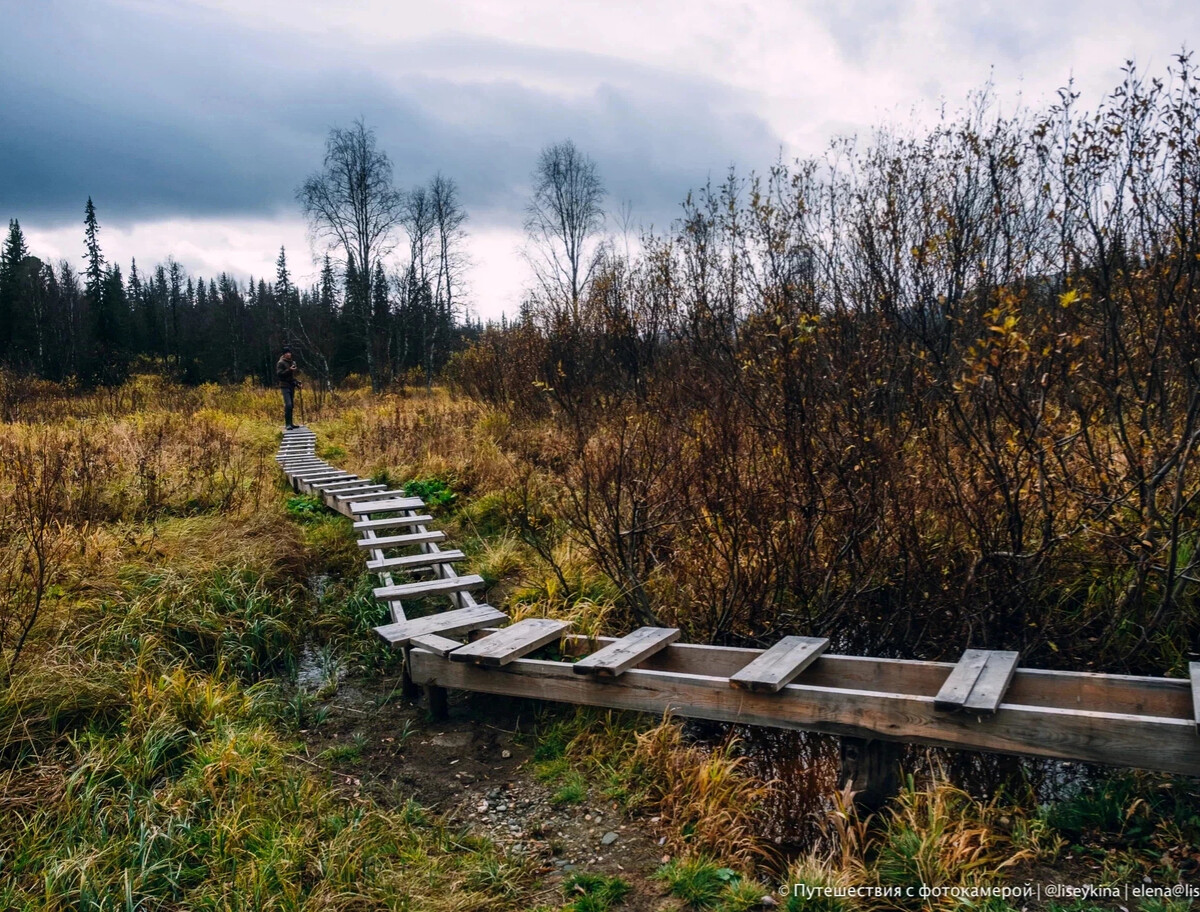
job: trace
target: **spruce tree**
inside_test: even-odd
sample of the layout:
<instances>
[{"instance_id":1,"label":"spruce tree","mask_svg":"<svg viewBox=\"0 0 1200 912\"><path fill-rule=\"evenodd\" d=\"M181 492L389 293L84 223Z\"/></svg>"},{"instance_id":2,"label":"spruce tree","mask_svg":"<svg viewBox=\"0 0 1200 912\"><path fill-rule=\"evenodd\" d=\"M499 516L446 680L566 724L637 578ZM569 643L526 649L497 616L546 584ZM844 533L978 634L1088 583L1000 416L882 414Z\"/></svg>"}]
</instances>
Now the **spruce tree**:
<instances>
[{"instance_id":1,"label":"spruce tree","mask_svg":"<svg viewBox=\"0 0 1200 912\"><path fill-rule=\"evenodd\" d=\"M11 348L15 325L20 319L19 278L22 264L27 254L27 250L22 232L17 219L11 219L9 225L9 231L0 254L0 361L9 360L11 353Z\"/></svg>"},{"instance_id":2,"label":"spruce tree","mask_svg":"<svg viewBox=\"0 0 1200 912\"><path fill-rule=\"evenodd\" d=\"M124 327L121 312L122 300L110 299L106 293L112 290L99 242L99 226L93 201L89 195L85 210L85 275L84 298L90 319L86 325L89 331L81 340L84 349L87 353L84 371L90 380L106 384L120 382L126 374L127 360L125 349Z\"/></svg>"},{"instance_id":3,"label":"spruce tree","mask_svg":"<svg viewBox=\"0 0 1200 912\"><path fill-rule=\"evenodd\" d=\"M85 240L86 252L84 258L87 262L85 285L85 291L94 305L98 305L101 299L104 276L104 259L99 246L98 233L99 227L92 198L88 196L85 212Z\"/></svg>"}]
</instances>

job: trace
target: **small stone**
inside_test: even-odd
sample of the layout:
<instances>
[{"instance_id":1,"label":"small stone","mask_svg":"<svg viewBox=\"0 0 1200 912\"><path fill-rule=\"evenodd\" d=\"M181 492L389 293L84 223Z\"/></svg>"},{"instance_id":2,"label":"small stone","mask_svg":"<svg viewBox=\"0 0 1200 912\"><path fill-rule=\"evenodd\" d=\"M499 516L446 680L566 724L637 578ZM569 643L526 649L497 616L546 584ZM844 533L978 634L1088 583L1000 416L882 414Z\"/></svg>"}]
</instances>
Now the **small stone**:
<instances>
[{"instance_id":1,"label":"small stone","mask_svg":"<svg viewBox=\"0 0 1200 912\"><path fill-rule=\"evenodd\" d=\"M501 752L502 759L510 759L512 756L512 752L506 749Z\"/></svg>"},{"instance_id":2,"label":"small stone","mask_svg":"<svg viewBox=\"0 0 1200 912\"><path fill-rule=\"evenodd\" d=\"M614 843L618 838L618 833L610 831L602 835L601 844L606 846Z\"/></svg>"},{"instance_id":3,"label":"small stone","mask_svg":"<svg viewBox=\"0 0 1200 912\"><path fill-rule=\"evenodd\" d=\"M489 808L489 803L486 801L482 801L477 807L477 811L482 812L486 812Z\"/></svg>"}]
</instances>

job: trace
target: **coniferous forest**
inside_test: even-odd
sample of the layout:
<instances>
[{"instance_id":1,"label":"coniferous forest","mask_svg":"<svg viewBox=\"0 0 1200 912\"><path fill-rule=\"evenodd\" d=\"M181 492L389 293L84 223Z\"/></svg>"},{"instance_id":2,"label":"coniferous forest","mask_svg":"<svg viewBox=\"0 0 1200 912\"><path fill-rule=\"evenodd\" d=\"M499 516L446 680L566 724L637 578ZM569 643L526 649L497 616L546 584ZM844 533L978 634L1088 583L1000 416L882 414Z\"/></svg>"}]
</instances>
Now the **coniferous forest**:
<instances>
[{"instance_id":1,"label":"coniferous forest","mask_svg":"<svg viewBox=\"0 0 1200 912\"><path fill-rule=\"evenodd\" d=\"M82 263L45 261L29 249L17 218L10 219L0 259L0 362L16 373L58 382L70 380L85 386L118 384L133 373L158 373L186 383L270 381L281 345L291 345L307 370L325 388L353 374L369 375L368 345L381 353L377 379L424 378L440 370L451 353L479 330L457 320L444 295L437 294L434 275L421 275L420 262L390 276L378 260L368 276L363 276L351 257L337 264L326 254L316 284L302 288L295 284L286 249L279 248L275 275L242 281L225 273L208 277L191 275L173 258L150 267L131 261L126 268L104 257L100 216L89 197L81 226Z\"/></svg>"}]
</instances>

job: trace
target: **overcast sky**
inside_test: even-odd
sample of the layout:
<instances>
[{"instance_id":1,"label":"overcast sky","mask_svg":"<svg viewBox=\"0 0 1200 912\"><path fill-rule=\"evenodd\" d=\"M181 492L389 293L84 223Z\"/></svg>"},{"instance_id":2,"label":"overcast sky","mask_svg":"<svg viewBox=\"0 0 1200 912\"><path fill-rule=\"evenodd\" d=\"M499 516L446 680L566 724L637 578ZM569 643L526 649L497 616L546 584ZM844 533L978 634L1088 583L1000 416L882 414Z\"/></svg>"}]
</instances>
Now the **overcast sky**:
<instances>
[{"instance_id":1,"label":"overcast sky","mask_svg":"<svg viewBox=\"0 0 1200 912\"><path fill-rule=\"evenodd\" d=\"M296 277L303 283L315 273L314 256L294 196L296 185L320 165L326 133L362 115L394 163L398 186L421 184L439 170L458 181L469 217L473 311L489 318L516 309L527 272L517 253L530 173L542 146L569 137L597 161L612 209L628 201L639 224L666 226L688 190L736 165L743 171L769 166L776 158L819 154L834 136L868 132L873 125L931 117L943 101L953 108L991 77L1002 105L1043 105L1072 75L1090 105L1117 82L1125 59L1162 74L1176 51L1200 37L1200 4L1193 0L1041 0L1037 2L832 0L757 0L753 3L529 0L466 2L259 0L0 0L0 219L19 218L35 255L81 258L83 205L90 194L97 205L105 254L126 268L133 255L146 267L172 254L194 273L272 276L279 245L286 244Z\"/></svg>"}]
</instances>

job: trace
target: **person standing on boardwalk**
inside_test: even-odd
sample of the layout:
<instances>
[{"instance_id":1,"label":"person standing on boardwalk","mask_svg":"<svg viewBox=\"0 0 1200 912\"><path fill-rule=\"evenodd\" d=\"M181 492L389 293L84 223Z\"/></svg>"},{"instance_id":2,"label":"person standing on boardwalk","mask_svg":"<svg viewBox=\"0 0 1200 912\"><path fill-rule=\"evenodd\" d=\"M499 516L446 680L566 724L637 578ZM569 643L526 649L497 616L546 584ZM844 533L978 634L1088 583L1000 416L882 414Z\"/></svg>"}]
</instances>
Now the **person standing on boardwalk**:
<instances>
[{"instance_id":1,"label":"person standing on boardwalk","mask_svg":"<svg viewBox=\"0 0 1200 912\"><path fill-rule=\"evenodd\" d=\"M290 347L284 347L280 358L276 366L276 374L281 389L284 405L285 427L288 431L297 428L293 421L294 391L301 384L295 375L300 369L295 362Z\"/></svg>"}]
</instances>

